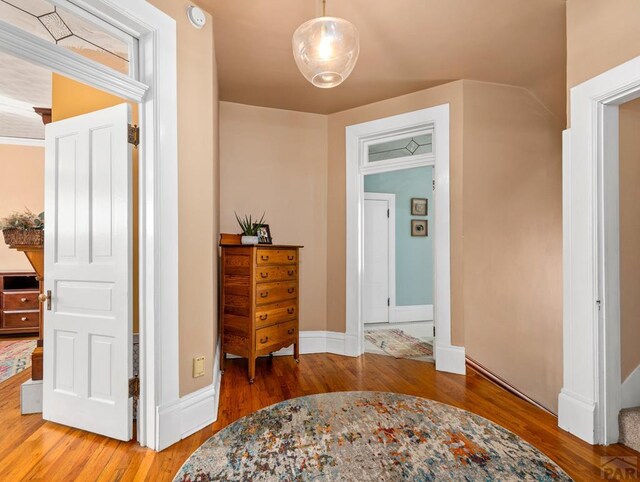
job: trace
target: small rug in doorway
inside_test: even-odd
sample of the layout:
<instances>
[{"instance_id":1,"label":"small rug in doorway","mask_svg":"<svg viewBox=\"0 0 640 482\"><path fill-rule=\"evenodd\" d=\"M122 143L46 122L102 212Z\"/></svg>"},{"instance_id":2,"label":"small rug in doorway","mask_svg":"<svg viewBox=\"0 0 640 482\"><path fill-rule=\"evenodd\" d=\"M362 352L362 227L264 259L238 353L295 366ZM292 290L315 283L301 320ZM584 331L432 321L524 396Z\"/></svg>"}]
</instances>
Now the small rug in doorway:
<instances>
[{"instance_id":1,"label":"small rug in doorway","mask_svg":"<svg viewBox=\"0 0 640 482\"><path fill-rule=\"evenodd\" d=\"M174 482L235 481L402 481L571 481L570 477L549 458L515 434L483 418L464 410L422 398L393 393L373 392L336 392L297 398L276 404L247 416L226 427L208 440L189 458L174 478Z\"/></svg>"},{"instance_id":2,"label":"small rug in doorway","mask_svg":"<svg viewBox=\"0 0 640 482\"><path fill-rule=\"evenodd\" d=\"M36 346L36 340L2 340L0 343L0 382L5 380L31 366L31 355Z\"/></svg>"},{"instance_id":3,"label":"small rug in doorway","mask_svg":"<svg viewBox=\"0 0 640 482\"><path fill-rule=\"evenodd\" d=\"M431 344L417 338L411 336L398 329L391 329L389 330L373 330L365 332L365 338L386 353L396 358L408 358L433 357L433 349Z\"/></svg>"}]
</instances>

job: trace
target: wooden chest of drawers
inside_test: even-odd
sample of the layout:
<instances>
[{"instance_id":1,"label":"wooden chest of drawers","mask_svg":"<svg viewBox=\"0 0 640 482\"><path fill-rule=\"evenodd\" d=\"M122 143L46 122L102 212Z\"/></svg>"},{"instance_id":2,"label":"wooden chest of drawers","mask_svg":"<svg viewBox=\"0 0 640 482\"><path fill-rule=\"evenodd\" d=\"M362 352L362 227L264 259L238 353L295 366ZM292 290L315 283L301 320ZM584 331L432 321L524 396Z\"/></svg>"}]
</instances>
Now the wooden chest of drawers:
<instances>
[{"instance_id":1,"label":"wooden chest of drawers","mask_svg":"<svg viewBox=\"0 0 640 482\"><path fill-rule=\"evenodd\" d=\"M38 295L39 295L39 283L34 273L6 273L0 272L0 334L20 334L29 333L38 334L40 318Z\"/></svg>"},{"instance_id":2,"label":"wooden chest of drawers","mask_svg":"<svg viewBox=\"0 0 640 482\"><path fill-rule=\"evenodd\" d=\"M232 245L221 245L220 335L222 340L221 359L221 366L224 370L224 360L227 353L247 358L249 383L254 383L256 357L267 355L294 344L294 360L299 361L299 280L299 246L265 245L250 246Z\"/></svg>"}]
</instances>

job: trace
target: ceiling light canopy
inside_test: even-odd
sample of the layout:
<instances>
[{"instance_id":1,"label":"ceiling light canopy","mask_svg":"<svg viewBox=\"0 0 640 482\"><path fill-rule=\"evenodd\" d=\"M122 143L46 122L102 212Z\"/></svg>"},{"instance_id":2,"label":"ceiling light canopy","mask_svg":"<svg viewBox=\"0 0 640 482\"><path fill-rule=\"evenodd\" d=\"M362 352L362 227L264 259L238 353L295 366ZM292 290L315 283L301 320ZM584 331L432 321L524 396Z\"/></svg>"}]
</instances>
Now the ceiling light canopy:
<instances>
[{"instance_id":1,"label":"ceiling light canopy","mask_svg":"<svg viewBox=\"0 0 640 482\"><path fill-rule=\"evenodd\" d=\"M292 37L292 43L294 58L299 69L305 78L315 86L321 88L332 88L342 83L353 71L359 55L359 33L353 24L341 18L325 16L325 6L326 0L323 0L323 16L308 21L299 26Z\"/></svg>"}]
</instances>

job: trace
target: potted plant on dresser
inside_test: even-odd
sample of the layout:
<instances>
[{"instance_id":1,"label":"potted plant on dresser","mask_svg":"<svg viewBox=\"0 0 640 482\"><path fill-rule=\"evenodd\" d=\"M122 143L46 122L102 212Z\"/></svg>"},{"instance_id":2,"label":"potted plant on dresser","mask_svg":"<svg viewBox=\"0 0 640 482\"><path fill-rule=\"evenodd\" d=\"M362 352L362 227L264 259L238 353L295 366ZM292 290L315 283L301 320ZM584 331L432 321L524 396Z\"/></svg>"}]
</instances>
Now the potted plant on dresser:
<instances>
[{"instance_id":1,"label":"potted plant on dresser","mask_svg":"<svg viewBox=\"0 0 640 482\"><path fill-rule=\"evenodd\" d=\"M251 215L246 215L241 218L235 213L236 218L238 223L242 231L242 235L241 242L244 245L254 245L259 243L258 231L260 226L263 225L265 214L264 212L262 216L258 221L254 221Z\"/></svg>"},{"instance_id":2,"label":"potted plant on dresser","mask_svg":"<svg viewBox=\"0 0 640 482\"><path fill-rule=\"evenodd\" d=\"M5 242L8 246L42 246L44 243L44 212L37 215L28 209L23 212L15 212L0 220L0 229L2 230Z\"/></svg>"}]
</instances>

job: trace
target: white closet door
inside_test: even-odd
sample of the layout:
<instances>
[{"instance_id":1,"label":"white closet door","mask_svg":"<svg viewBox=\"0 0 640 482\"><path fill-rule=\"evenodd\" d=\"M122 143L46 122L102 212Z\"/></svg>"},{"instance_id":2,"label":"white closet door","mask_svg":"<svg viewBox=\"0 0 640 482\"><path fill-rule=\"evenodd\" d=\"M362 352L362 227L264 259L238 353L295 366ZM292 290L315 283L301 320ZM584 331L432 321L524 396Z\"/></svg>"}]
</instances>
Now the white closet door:
<instances>
[{"instance_id":1,"label":"white closet door","mask_svg":"<svg viewBox=\"0 0 640 482\"><path fill-rule=\"evenodd\" d=\"M364 258L363 287L363 305L362 310L364 323L389 323L390 301L390 274L390 258L393 254L390 245L390 221L389 216L392 202L389 198L394 196L393 194L371 193L365 193L364 212Z\"/></svg>"}]
</instances>

